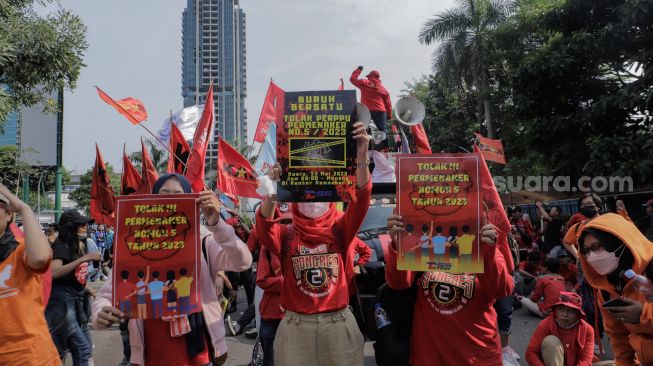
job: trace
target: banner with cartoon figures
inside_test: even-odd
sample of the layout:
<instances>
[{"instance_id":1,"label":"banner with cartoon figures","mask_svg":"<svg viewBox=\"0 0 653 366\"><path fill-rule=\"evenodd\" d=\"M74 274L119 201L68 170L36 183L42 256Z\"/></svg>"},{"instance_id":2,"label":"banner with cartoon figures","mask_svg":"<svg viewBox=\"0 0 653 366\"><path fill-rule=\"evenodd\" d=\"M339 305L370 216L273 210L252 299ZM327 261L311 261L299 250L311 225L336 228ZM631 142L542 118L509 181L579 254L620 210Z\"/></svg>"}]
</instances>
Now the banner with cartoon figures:
<instances>
[{"instance_id":1,"label":"banner with cartoon figures","mask_svg":"<svg viewBox=\"0 0 653 366\"><path fill-rule=\"evenodd\" d=\"M196 202L198 194L178 194L166 195L133 195L116 197L116 227L114 239L113 296L114 306L132 318L147 319L194 313L201 310L199 277L201 249L199 243L199 208Z\"/></svg>"},{"instance_id":2,"label":"banner with cartoon figures","mask_svg":"<svg viewBox=\"0 0 653 366\"><path fill-rule=\"evenodd\" d=\"M479 179L479 167L482 157L477 154L447 154L417 155L403 154L397 156L397 206L398 214L403 217L405 231L400 234L398 246L398 268L403 270L424 271L466 272L483 273L483 254L479 239L481 213Z\"/></svg>"},{"instance_id":3,"label":"banner with cartoon figures","mask_svg":"<svg viewBox=\"0 0 653 366\"><path fill-rule=\"evenodd\" d=\"M282 176L277 188L278 200L286 202L347 201L355 191L355 172L354 165L356 153L356 144L352 137L352 127L356 117L356 92L352 90L344 91L320 91L286 92L283 98L284 109L278 107L277 130L277 159L282 169Z\"/></svg>"}]
</instances>

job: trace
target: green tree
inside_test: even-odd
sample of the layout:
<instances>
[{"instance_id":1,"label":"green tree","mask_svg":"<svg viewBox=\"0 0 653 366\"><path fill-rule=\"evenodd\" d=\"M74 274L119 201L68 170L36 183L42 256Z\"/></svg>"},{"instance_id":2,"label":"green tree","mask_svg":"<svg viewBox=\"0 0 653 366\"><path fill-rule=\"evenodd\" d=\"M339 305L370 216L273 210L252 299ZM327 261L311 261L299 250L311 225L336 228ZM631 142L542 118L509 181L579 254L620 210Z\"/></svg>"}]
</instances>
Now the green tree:
<instances>
[{"instance_id":1,"label":"green tree","mask_svg":"<svg viewBox=\"0 0 653 366\"><path fill-rule=\"evenodd\" d=\"M84 209L88 211L88 208L90 204L90 197L93 175L93 167L85 172L80 178L80 187L70 193L69 198L75 202L78 208ZM119 194L121 181L119 175L114 170L112 165L106 162L106 168L114 194Z\"/></svg>"},{"instance_id":2,"label":"green tree","mask_svg":"<svg viewBox=\"0 0 653 366\"><path fill-rule=\"evenodd\" d=\"M515 17L494 32L497 63L505 72L506 78L499 83L498 89L503 95L498 108L504 120L501 133L512 172L538 165L546 174L578 176L585 175L629 175L642 184L653 178L653 160L649 157L653 142L653 124L650 112L653 108L653 2L642 0L623 1L607 0L519 0Z\"/></svg>"},{"instance_id":3,"label":"green tree","mask_svg":"<svg viewBox=\"0 0 653 366\"><path fill-rule=\"evenodd\" d=\"M34 11L34 0L0 0L0 84L9 89L0 88L0 121L4 121L10 111L22 105L30 106L41 102L49 110L56 110L57 102L47 98L50 92L75 88L83 62L83 55L88 46L86 39L86 27L79 17L66 10L62 10L44 17L40 16ZM38 0L36 4L48 3L52 0Z\"/></svg>"},{"instance_id":4,"label":"green tree","mask_svg":"<svg viewBox=\"0 0 653 366\"><path fill-rule=\"evenodd\" d=\"M155 168L158 173L162 173L167 171L168 151L164 149L159 148L159 145L154 141L150 139L143 139L150 155L150 157ZM136 151L129 156L134 165L136 169L140 171L142 166L142 151Z\"/></svg>"},{"instance_id":5,"label":"green tree","mask_svg":"<svg viewBox=\"0 0 653 366\"><path fill-rule=\"evenodd\" d=\"M488 136L493 138L494 134L491 100L491 73L492 57L494 48L492 32L499 25L506 21L510 12L510 7L508 1L498 0L457 0L457 8L449 9L437 14L423 25L419 35L419 42L429 45L435 42L441 42L433 54L433 68L442 86L454 89L474 89L480 91L477 95L478 109L477 119L481 121L481 109L484 114Z\"/></svg>"}]
</instances>

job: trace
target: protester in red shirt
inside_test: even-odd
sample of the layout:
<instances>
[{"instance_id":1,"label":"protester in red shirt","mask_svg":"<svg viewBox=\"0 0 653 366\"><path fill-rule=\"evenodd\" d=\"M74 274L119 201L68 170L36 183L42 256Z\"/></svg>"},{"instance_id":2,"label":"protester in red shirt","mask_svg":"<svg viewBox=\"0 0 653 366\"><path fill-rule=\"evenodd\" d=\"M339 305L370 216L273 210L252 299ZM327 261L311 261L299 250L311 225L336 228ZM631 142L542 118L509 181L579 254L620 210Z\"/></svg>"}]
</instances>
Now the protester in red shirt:
<instances>
[{"instance_id":1,"label":"protester in red shirt","mask_svg":"<svg viewBox=\"0 0 653 366\"><path fill-rule=\"evenodd\" d=\"M508 210L508 214L511 218L510 222L513 230L512 230L516 240L518 241L520 250L531 250L533 240L535 232L530 221L523 220L522 211L520 207L510 207Z\"/></svg>"},{"instance_id":2,"label":"protester in red shirt","mask_svg":"<svg viewBox=\"0 0 653 366\"><path fill-rule=\"evenodd\" d=\"M278 256L274 255L264 248L261 248L258 263L256 283L264 292L259 306L261 318L260 330L259 335L263 351L263 366L274 366L274 348L273 346L278 327L284 315L281 303L281 290L283 282L283 277L281 271L281 262Z\"/></svg>"},{"instance_id":3,"label":"protester in red shirt","mask_svg":"<svg viewBox=\"0 0 653 366\"><path fill-rule=\"evenodd\" d=\"M559 249L557 256L560 266L559 273L565 280L565 287L567 291L573 291L577 290L578 280L578 272L577 268L576 263L573 262L572 258L569 254L566 249Z\"/></svg>"},{"instance_id":4,"label":"protester in red shirt","mask_svg":"<svg viewBox=\"0 0 653 366\"><path fill-rule=\"evenodd\" d=\"M364 241L357 237L355 237L352 245L353 255L350 257L353 259L357 253L359 258L355 260L353 270L353 275L350 280L348 285L350 297L356 294L355 277L361 274L364 270L364 265L369 261L371 257L372 251L367 245Z\"/></svg>"},{"instance_id":5,"label":"protester in red shirt","mask_svg":"<svg viewBox=\"0 0 653 366\"><path fill-rule=\"evenodd\" d=\"M418 277L416 272L397 270L397 235L404 230L401 216L393 215L388 218L388 226L392 241L386 260L386 277L389 287L395 290L407 289L416 282L418 288L413 317L410 351L411 357L410 361L412 366L441 365L457 365L494 366L502 364L502 353L497 324L497 318L493 305L497 299L511 294L514 284L501 250L496 247L508 239L504 236L499 239L493 225L487 224L482 227L480 239L484 247L484 273L465 273L425 272Z\"/></svg>"},{"instance_id":6,"label":"protester in red shirt","mask_svg":"<svg viewBox=\"0 0 653 366\"><path fill-rule=\"evenodd\" d=\"M553 312L539 324L528 345L525 356L529 366L561 365L568 366L588 366L592 365L594 345L594 333L592 327L583 319L585 315L583 311L581 298L578 294L570 292L561 292L558 301L553 306Z\"/></svg>"},{"instance_id":7,"label":"protester in red shirt","mask_svg":"<svg viewBox=\"0 0 653 366\"><path fill-rule=\"evenodd\" d=\"M360 66L350 75L350 82L361 90L361 103L365 105L370 111L371 117L377 127L381 131L386 132L387 120L392 119L392 106L389 92L384 87L380 79L380 73L376 70L372 70L366 77L366 79L358 79L364 67Z\"/></svg>"},{"instance_id":8,"label":"protester in red shirt","mask_svg":"<svg viewBox=\"0 0 653 366\"><path fill-rule=\"evenodd\" d=\"M565 280L559 273L559 263L557 258L546 258L543 265L544 274L536 280L535 288L530 298L526 297L521 298L521 303L527 310L533 314L543 318L549 315L551 308L558 300L560 293L565 291Z\"/></svg>"},{"instance_id":9,"label":"protester in red shirt","mask_svg":"<svg viewBox=\"0 0 653 366\"><path fill-rule=\"evenodd\" d=\"M257 236L265 248L281 259L284 281L282 288L281 299L286 311L285 316L279 326L274 345L276 366L291 365L315 365L346 366L363 364L363 337L349 308L349 302L345 264L352 244L368 210L371 197L371 183L367 153L370 139L362 122L353 124L353 138L357 140L356 175L357 193L343 215L338 214L335 204L322 202L312 203L301 202L292 206L293 222L291 232L275 220L280 214L271 195L266 196L257 214L256 224ZM270 179L277 181L281 175L281 168L278 162L269 172Z\"/></svg>"}]
</instances>

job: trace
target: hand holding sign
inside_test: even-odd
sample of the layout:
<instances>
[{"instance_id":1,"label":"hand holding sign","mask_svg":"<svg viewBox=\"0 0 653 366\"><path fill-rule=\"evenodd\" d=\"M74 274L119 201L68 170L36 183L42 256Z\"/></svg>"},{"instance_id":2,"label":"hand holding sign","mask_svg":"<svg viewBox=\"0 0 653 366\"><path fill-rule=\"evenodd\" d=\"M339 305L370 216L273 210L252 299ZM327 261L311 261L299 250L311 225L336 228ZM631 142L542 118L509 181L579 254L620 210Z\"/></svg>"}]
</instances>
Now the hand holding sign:
<instances>
[{"instance_id":1,"label":"hand holding sign","mask_svg":"<svg viewBox=\"0 0 653 366\"><path fill-rule=\"evenodd\" d=\"M367 133L364 122L357 122L352 125L354 129L352 133L352 137L357 141L357 160L363 160L367 159L367 154L369 146L370 137Z\"/></svg>"}]
</instances>

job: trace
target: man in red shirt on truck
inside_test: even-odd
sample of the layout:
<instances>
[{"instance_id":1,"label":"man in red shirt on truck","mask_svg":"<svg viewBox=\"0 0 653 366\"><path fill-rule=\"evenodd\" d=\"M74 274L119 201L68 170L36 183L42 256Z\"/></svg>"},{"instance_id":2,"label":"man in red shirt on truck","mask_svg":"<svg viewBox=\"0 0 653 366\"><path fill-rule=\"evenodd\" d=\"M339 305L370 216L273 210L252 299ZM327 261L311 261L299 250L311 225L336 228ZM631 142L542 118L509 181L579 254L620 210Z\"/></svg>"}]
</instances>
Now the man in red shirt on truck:
<instances>
[{"instance_id":1,"label":"man in red shirt on truck","mask_svg":"<svg viewBox=\"0 0 653 366\"><path fill-rule=\"evenodd\" d=\"M360 66L350 75L350 82L355 86L361 90L361 103L367 107L370 111L371 117L377 127L381 131L386 132L387 121L392 118L392 106L389 93L383 85L380 79L380 74L377 70L373 70L367 75L365 79L358 79L364 67ZM387 138L383 143L383 147L387 146Z\"/></svg>"}]
</instances>

